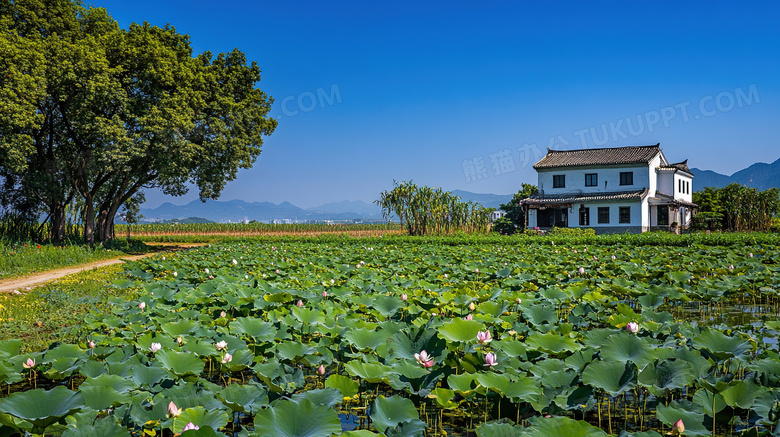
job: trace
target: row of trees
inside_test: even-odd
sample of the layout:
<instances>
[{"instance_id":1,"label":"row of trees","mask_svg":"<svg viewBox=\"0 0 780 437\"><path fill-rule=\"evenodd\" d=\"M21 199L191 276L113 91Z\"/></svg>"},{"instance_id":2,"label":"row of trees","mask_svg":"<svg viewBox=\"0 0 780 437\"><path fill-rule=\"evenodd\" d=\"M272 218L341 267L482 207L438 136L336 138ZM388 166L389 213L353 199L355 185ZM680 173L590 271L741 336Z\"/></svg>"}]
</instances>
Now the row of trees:
<instances>
[{"instance_id":1,"label":"row of trees","mask_svg":"<svg viewBox=\"0 0 780 437\"><path fill-rule=\"evenodd\" d=\"M699 205L699 213L694 219L694 225L699 228L714 230L745 231L768 231L772 224L772 219L780 213L780 189L773 188L763 191L734 183L722 188L709 187L693 193L693 202Z\"/></svg>"},{"instance_id":2,"label":"row of trees","mask_svg":"<svg viewBox=\"0 0 780 437\"><path fill-rule=\"evenodd\" d=\"M239 168L250 168L260 153L263 137L272 134L277 122L267 116L273 100L255 86L260 79L260 68L237 49L214 56L210 51L194 56L188 36L179 34L169 25L162 28L145 23L122 29L104 8L87 8L75 0L0 0L0 206L36 223L42 215L50 222L51 238L56 243L65 237L68 208L80 200L84 239L89 244L114 238L114 218L124 204L133 209L142 199L144 189L158 188L168 195L185 194L189 182L197 186L201 200L217 198L227 181L234 179Z\"/></svg>"},{"instance_id":3,"label":"row of trees","mask_svg":"<svg viewBox=\"0 0 780 437\"><path fill-rule=\"evenodd\" d=\"M383 215L387 220L393 213L397 216L409 235L438 235L449 234L457 231L468 232L486 232L489 225L489 214L491 210L483 207L475 202L463 202L459 197L438 188L432 188L425 186L418 186L411 181L399 183L395 180L393 190L380 192L380 199L374 202L382 208Z\"/></svg>"}]
</instances>

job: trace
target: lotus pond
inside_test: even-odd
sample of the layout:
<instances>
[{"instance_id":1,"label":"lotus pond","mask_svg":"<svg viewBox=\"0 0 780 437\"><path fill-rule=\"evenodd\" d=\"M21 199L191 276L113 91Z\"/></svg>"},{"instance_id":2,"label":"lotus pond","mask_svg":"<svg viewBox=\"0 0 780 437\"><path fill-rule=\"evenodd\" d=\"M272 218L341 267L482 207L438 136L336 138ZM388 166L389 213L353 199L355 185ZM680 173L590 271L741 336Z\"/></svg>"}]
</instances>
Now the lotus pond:
<instances>
[{"instance_id":1,"label":"lotus pond","mask_svg":"<svg viewBox=\"0 0 780 437\"><path fill-rule=\"evenodd\" d=\"M55 344L41 352L20 355L21 340L0 341L0 375L5 383L0 406L0 435L128 436L182 435L283 436L457 435L466 436L658 436L684 429L682 436L780 435L780 358L777 339L780 304L780 251L771 245L702 246L559 245L540 237L520 244L446 244L440 240L405 244L403 240L373 238L339 241L251 240L214 245L139 261L128 266L127 279L115 282L114 287L139 289L140 300L111 299L110 313L90 315L84 322L88 333L79 344Z\"/></svg>"}]
</instances>

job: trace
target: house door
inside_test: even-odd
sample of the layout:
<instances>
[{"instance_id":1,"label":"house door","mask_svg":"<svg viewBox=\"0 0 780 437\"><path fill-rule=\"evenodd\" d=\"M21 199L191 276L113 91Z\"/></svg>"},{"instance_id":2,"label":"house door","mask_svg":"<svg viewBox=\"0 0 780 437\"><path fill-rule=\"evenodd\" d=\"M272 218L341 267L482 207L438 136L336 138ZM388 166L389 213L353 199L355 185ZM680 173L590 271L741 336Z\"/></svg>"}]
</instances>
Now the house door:
<instances>
[{"instance_id":1,"label":"house door","mask_svg":"<svg viewBox=\"0 0 780 437\"><path fill-rule=\"evenodd\" d=\"M564 227L562 228L568 227L568 213L567 208L559 208L561 209L556 209L556 212L555 217L556 215L555 226L558 227Z\"/></svg>"},{"instance_id":2,"label":"house door","mask_svg":"<svg viewBox=\"0 0 780 437\"><path fill-rule=\"evenodd\" d=\"M669 210L668 206L664 205L658 205L657 208L657 226L669 226Z\"/></svg>"}]
</instances>

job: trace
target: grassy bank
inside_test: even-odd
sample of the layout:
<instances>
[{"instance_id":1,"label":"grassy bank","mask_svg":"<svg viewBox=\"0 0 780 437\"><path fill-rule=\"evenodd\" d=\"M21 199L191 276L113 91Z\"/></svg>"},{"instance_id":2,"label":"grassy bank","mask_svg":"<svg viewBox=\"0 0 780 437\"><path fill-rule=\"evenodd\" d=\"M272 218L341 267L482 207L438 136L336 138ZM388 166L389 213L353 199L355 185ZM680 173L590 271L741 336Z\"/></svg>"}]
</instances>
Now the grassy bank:
<instances>
[{"instance_id":1,"label":"grassy bank","mask_svg":"<svg viewBox=\"0 0 780 437\"><path fill-rule=\"evenodd\" d=\"M153 250L141 241L120 239L109 244L99 245L92 249L87 246L78 244L59 246L49 245L42 245L30 242L0 242L0 279L8 278L70 266L119 257L124 255L144 253Z\"/></svg>"},{"instance_id":2,"label":"grassy bank","mask_svg":"<svg viewBox=\"0 0 780 437\"><path fill-rule=\"evenodd\" d=\"M65 277L34 289L30 292L22 295L0 295L0 340L23 339L22 352L40 351L45 349L55 342L74 343L85 343L89 333L83 325L86 314L99 316L108 312L110 298L134 298L135 289L119 289L111 286L111 282L126 277L122 264L90 270Z\"/></svg>"}]
</instances>

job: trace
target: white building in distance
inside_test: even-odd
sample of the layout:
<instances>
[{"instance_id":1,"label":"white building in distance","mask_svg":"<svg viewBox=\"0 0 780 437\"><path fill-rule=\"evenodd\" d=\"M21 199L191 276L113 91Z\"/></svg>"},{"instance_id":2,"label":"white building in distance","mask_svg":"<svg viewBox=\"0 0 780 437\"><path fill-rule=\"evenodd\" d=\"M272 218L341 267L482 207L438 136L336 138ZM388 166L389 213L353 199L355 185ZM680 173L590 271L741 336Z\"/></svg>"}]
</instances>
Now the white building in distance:
<instances>
[{"instance_id":1,"label":"white building in distance","mask_svg":"<svg viewBox=\"0 0 780 437\"><path fill-rule=\"evenodd\" d=\"M697 205L692 202L691 183L694 176L687 165L687 160L679 163L669 163L660 148L660 144L655 145L573 150L548 150L547 154L532 167L537 171L539 193L520 202L525 209L527 228L549 229L553 227L571 227L592 228L598 233L637 233L659 229L674 230L678 226L684 228L689 226Z\"/></svg>"}]
</instances>

